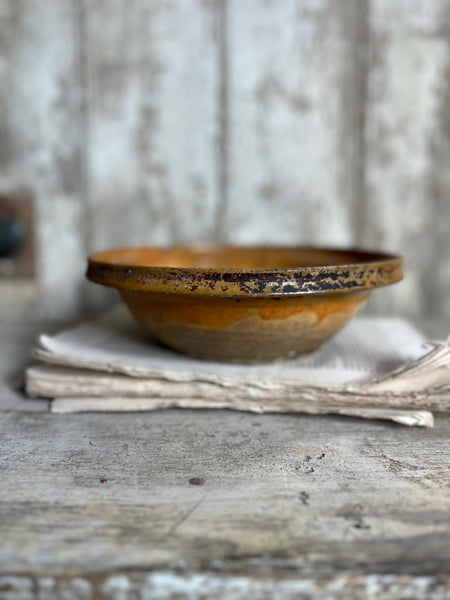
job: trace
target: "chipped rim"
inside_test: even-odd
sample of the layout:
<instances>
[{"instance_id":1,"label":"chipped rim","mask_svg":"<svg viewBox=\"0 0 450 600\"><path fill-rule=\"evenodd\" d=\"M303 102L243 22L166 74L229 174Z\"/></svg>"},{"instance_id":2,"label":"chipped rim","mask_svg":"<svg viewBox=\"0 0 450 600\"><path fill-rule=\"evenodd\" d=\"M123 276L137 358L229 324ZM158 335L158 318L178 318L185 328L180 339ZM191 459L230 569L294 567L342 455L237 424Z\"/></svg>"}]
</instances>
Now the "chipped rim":
<instances>
[{"instance_id":1,"label":"chipped rim","mask_svg":"<svg viewBox=\"0 0 450 600\"><path fill-rule=\"evenodd\" d=\"M147 292L168 294L225 297L272 297L337 293L369 290L398 282L403 278L402 267L402 260L400 256L354 249L305 246L246 246L206 244L177 246L170 248L146 247L132 247L116 248L89 255L86 276L92 282L126 291ZM284 251L311 251L353 255L354 261L344 264L320 266L277 268L253 268L247 269L233 268L145 266L119 263L108 260L108 256L122 252L145 250L163 251L174 250L214 251L230 249Z\"/></svg>"}]
</instances>

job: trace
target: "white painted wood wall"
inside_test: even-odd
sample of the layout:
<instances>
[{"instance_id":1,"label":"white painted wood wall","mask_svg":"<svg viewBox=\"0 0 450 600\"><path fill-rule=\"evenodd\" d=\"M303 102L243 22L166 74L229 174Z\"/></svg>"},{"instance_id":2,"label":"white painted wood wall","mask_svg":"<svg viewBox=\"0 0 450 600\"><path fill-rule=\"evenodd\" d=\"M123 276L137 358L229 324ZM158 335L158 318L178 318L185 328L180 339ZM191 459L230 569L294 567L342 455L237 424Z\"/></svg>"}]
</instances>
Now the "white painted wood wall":
<instances>
[{"instance_id":1,"label":"white painted wood wall","mask_svg":"<svg viewBox=\"0 0 450 600\"><path fill-rule=\"evenodd\" d=\"M0 192L26 188L35 197L38 275L35 282L0 281L0 306L5 312L63 317L99 307L110 296L82 280L87 253L111 246L217 240L244 243L308 243L375 248L404 254L406 275L403 283L374 293L370 305L371 311L412 316L450 315L450 0L0 0Z\"/></svg>"}]
</instances>

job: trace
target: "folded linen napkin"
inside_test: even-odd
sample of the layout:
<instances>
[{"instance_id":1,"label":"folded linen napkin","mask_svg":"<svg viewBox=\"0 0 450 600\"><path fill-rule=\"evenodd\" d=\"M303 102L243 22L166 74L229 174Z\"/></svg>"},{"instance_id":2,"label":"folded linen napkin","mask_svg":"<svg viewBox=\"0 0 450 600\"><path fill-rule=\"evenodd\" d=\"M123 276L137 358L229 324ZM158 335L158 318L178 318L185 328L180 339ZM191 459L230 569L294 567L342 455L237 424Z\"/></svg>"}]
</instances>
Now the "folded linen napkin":
<instances>
[{"instance_id":1,"label":"folded linen napkin","mask_svg":"<svg viewBox=\"0 0 450 600\"><path fill-rule=\"evenodd\" d=\"M39 362L26 370L26 390L30 397L42 396L52 398L51 412L118 411L139 411L170 407L227 408L257 412L301 412L313 414L335 413L368 418L383 418L409 425L433 426L433 417L429 410L450 411L450 351L448 342L431 350L423 336L404 320L389 318L355 318L348 326L316 352L308 356L281 362L253 365L217 363L188 357L156 344L134 321L124 308L118 307L103 317L51 336L41 334L34 355Z\"/></svg>"}]
</instances>

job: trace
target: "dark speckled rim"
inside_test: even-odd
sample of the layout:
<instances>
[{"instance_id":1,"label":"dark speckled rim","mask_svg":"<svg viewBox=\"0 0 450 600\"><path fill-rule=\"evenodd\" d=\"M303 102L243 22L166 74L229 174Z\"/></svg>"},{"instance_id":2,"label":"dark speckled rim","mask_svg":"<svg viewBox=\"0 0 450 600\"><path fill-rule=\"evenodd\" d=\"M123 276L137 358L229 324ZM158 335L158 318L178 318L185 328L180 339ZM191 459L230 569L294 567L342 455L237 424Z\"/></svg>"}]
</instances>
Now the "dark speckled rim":
<instances>
[{"instance_id":1,"label":"dark speckled rim","mask_svg":"<svg viewBox=\"0 0 450 600\"><path fill-rule=\"evenodd\" d=\"M222 268L185 268L144 266L115 262L120 252L139 251L139 248L125 248L96 253L89 257L86 276L90 280L101 285L114 287L120 290L182 295L230 297L275 297L314 294L325 294L369 290L394 283L402 279L402 262L399 256L356 250L304 247L296 247L289 250L301 252L311 251L351 255L351 261L347 264L300 267L252 269ZM204 251L237 248L229 246L204 245ZM274 252L286 250L286 247L252 247L259 249L269 249ZM201 252L202 246L180 247L177 249L192 248ZM242 252L250 248L242 246Z\"/></svg>"}]
</instances>

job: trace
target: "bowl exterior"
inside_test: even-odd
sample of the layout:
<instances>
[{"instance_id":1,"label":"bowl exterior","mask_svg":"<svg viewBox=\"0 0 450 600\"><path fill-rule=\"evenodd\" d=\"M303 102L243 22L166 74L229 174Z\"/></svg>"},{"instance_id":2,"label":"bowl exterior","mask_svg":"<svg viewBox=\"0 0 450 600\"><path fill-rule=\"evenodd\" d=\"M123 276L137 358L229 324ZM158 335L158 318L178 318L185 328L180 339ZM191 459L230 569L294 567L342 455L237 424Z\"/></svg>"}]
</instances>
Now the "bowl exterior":
<instances>
[{"instance_id":1,"label":"bowl exterior","mask_svg":"<svg viewBox=\"0 0 450 600\"><path fill-rule=\"evenodd\" d=\"M238 297L232 298L183 296L120 290L123 301L140 324L159 340L173 349L189 355L216 361L248 363L265 362L307 354L313 351L343 327L363 305L369 295L369 291L363 291L312 296L258 298Z\"/></svg>"},{"instance_id":2,"label":"bowl exterior","mask_svg":"<svg viewBox=\"0 0 450 600\"><path fill-rule=\"evenodd\" d=\"M399 281L402 277L401 257L352 249L348 250L305 247L227 246L213 245L176 246L166 249L147 247L118 248L89 256L87 276L91 281L118 289L126 305L142 326L167 346L186 354L213 360L236 362L262 362L306 354L313 351L343 327L363 305L372 289Z\"/></svg>"}]
</instances>

